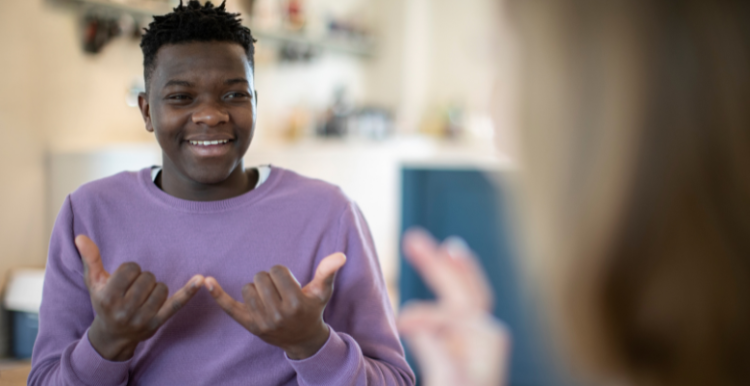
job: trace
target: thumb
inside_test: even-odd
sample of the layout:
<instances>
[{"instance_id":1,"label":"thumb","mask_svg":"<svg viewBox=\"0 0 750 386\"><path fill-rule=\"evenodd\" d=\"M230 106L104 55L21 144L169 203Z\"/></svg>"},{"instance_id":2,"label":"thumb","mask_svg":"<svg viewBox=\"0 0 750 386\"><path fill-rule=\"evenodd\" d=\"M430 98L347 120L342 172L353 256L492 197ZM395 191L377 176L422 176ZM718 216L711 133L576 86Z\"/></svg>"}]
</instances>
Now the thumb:
<instances>
[{"instance_id":1,"label":"thumb","mask_svg":"<svg viewBox=\"0 0 750 386\"><path fill-rule=\"evenodd\" d=\"M104 268L102 264L99 248L91 239L84 235L80 235L75 238L75 244L81 256L84 267L84 279L89 290L96 288L105 284L110 275Z\"/></svg>"},{"instance_id":2,"label":"thumb","mask_svg":"<svg viewBox=\"0 0 750 386\"><path fill-rule=\"evenodd\" d=\"M336 272L346 263L346 256L342 253L338 252L325 257L319 264L316 270L315 275L311 282L306 285L302 290L305 295L316 297L323 302L327 302L331 295L333 290L333 284Z\"/></svg>"}]
</instances>

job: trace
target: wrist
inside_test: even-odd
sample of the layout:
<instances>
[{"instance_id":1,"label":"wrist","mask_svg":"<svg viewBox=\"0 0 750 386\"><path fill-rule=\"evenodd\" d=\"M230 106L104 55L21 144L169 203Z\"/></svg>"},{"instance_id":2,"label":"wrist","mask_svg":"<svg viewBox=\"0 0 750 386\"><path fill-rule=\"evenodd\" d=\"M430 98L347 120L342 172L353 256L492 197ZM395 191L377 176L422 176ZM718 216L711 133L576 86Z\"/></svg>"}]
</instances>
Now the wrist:
<instances>
[{"instance_id":1,"label":"wrist","mask_svg":"<svg viewBox=\"0 0 750 386\"><path fill-rule=\"evenodd\" d=\"M285 348L284 350L288 358L294 360L301 360L306 359L316 354L325 344L329 338L330 330L328 326L323 322L318 332L312 336L310 339L303 343Z\"/></svg>"},{"instance_id":2,"label":"wrist","mask_svg":"<svg viewBox=\"0 0 750 386\"><path fill-rule=\"evenodd\" d=\"M122 338L118 338L106 333L100 328L95 320L88 332L88 339L91 345L100 356L105 359L111 361L127 361L133 356L138 343Z\"/></svg>"}]
</instances>

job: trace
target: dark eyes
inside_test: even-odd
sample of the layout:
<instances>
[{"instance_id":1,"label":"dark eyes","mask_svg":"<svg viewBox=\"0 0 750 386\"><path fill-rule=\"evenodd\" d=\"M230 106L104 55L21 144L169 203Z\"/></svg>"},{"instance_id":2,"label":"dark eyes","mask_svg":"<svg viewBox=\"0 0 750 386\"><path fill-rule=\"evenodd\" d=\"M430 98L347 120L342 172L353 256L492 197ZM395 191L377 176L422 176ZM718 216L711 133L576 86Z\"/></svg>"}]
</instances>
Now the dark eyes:
<instances>
[{"instance_id":1,"label":"dark eyes","mask_svg":"<svg viewBox=\"0 0 750 386\"><path fill-rule=\"evenodd\" d=\"M231 92L226 94L225 93L224 99L231 100L237 100L250 98L248 94L243 92Z\"/></svg>"},{"instance_id":2,"label":"dark eyes","mask_svg":"<svg viewBox=\"0 0 750 386\"><path fill-rule=\"evenodd\" d=\"M179 101L177 102L187 101L191 99L190 95L184 94L169 94L166 99L172 101Z\"/></svg>"},{"instance_id":3,"label":"dark eyes","mask_svg":"<svg viewBox=\"0 0 750 386\"><path fill-rule=\"evenodd\" d=\"M250 95L245 92L230 92L222 95L222 100L228 101L232 101L236 102L243 101L250 99ZM168 94L165 99L169 102L178 103L184 103L192 101L193 98L192 95L184 93Z\"/></svg>"}]
</instances>

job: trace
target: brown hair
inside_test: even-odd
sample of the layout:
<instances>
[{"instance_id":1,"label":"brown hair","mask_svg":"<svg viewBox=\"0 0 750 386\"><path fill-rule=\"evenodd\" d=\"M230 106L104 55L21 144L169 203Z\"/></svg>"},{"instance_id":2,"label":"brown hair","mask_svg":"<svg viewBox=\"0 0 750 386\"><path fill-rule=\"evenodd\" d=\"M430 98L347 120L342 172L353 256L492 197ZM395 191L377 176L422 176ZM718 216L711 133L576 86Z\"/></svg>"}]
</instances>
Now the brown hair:
<instances>
[{"instance_id":1,"label":"brown hair","mask_svg":"<svg viewBox=\"0 0 750 386\"><path fill-rule=\"evenodd\" d=\"M523 151L528 177L528 196L532 241L533 271L547 288L565 341L585 366L600 379L640 385L750 385L750 1L607 0L522 0L513 4L524 45L524 81Z\"/></svg>"}]
</instances>

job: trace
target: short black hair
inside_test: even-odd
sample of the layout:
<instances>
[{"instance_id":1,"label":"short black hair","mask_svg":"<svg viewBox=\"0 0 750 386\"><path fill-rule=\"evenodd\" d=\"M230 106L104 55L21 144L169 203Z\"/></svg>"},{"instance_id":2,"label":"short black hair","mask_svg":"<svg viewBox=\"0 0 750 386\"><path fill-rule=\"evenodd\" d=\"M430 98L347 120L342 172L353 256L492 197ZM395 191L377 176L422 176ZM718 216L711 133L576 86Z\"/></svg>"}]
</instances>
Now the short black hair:
<instances>
[{"instance_id":1,"label":"short black hair","mask_svg":"<svg viewBox=\"0 0 750 386\"><path fill-rule=\"evenodd\" d=\"M189 0L185 6L181 0L179 5L172 12L162 16L154 16L154 19L145 30L140 44L144 57L144 76L147 89L156 64L156 54L163 45L212 41L223 42L235 42L244 48L252 68L254 69L254 45L256 41L252 35L250 29L241 24L240 14L226 12L224 0L220 6L216 7L208 0L203 6L196 0Z\"/></svg>"}]
</instances>

